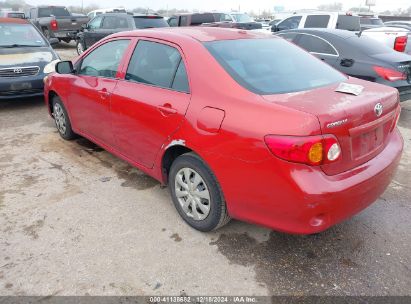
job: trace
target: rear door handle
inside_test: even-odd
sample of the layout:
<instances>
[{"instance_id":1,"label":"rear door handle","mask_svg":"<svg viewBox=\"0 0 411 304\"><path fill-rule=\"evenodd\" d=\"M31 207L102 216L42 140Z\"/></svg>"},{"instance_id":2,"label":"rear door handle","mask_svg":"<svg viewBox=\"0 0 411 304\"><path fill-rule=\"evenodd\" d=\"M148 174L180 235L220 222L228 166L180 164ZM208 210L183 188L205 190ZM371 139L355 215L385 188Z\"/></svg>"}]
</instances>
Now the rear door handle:
<instances>
[{"instance_id":1,"label":"rear door handle","mask_svg":"<svg viewBox=\"0 0 411 304\"><path fill-rule=\"evenodd\" d=\"M171 104L167 103L161 106L157 106L157 107L162 114L165 115L169 115L176 114L177 112L177 110L173 108L172 108Z\"/></svg>"}]
</instances>

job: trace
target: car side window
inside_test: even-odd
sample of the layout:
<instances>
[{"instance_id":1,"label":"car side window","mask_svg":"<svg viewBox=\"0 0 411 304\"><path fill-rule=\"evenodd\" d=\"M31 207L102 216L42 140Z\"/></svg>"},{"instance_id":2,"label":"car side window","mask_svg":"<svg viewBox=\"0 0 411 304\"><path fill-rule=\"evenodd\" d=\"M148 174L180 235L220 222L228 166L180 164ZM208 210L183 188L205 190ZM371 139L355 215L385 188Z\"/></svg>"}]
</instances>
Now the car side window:
<instances>
[{"instance_id":1,"label":"car side window","mask_svg":"<svg viewBox=\"0 0 411 304\"><path fill-rule=\"evenodd\" d=\"M102 18L103 17L99 16L91 20L88 24L88 28L91 29L96 29L100 28L101 23L102 19Z\"/></svg>"},{"instance_id":2,"label":"car side window","mask_svg":"<svg viewBox=\"0 0 411 304\"><path fill-rule=\"evenodd\" d=\"M187 16L181 16L180 19L180 26L185 26L189 25L187 23Z\"/></svg>"},{"instance_id":3,"label":"car side window","mask_svg":"<svg viewBox=\"0 0 411 304\"><path fill-rule=\"evenodd\" d=\"M121 61L123 57L124 53L128 46L131 40L114 40L106 43L98 47L85 57L82 62L78 74L81 75L109 78L115 78Z\"/></svg>"},{"instance_id":4,"label":"car side window","mask_svg":"<svg viewBox=\"0 0 411 304\"><path fill-rule=\"evenodd\" d=\"M188 82L186 70L183 60L181 59L174 78L172 85L172 89L176 90L177 91L189 93L189 84Z\"/></svg>"},{"instance_id":5,"label":"car side window","mask_svg":"<svg viewBox=\"0 0 411 304\"><path fill-rule=\"evenodd\" d=\"M337 55L336 51L335 50L330 43L320 38L311 35L299 34L299 38L298 39L297 44L306 50L310 52L323 54L330 55Z\"/></svg>"},{"instance_id":6,"label":"car side window","mask_svg":"<svg viewBox=\"0 0 411 304\"><path fill-rule=\"evenodd\" d=\"M131 59L127 71L125 79L131 81L147 84L163 88L169 88L179 91L188 92L188 83L184 65L182 58L179 52L176 48L160 43L143 40L138 42Z\"/></svg>"},{"instance_id":7,"label":"car side window","mask_svg":"<svg viewBox=\"0 0 411 304\"><path fill-rule=\"evenodd\" d=\"M170 27L176 27L178 26L178 22L176 17L171 17L168 21Z\"/></svg>"},{"instance_id":8,"label":"car side window","mask_svg":"<svg viewBox=\"0 0 411 304\"><path fill-rule=\"evenodd\" d=\"M305 28L327 28L330 18L330 16L328 15L308 15L305 22L304 27Z\"/></svg>"},{"instance_id":9,"label":"car side window","mask_svg":"<svg viewBox=\"0 0 411 304\"><path fill-rule=\"evenodd\" d=\"M295 29L298 28L300 22L302 18L301 16L294 16L289 18L288 18L278 24L278 26L277 26L279 30Z\"/></svg>"},{"instance_id":10,"label":"car side window","mask_svg":"<svg viewBox=\"0 0 411 304\"><path fill-rule=\"evenodd\" d=\"M102 25L103 30L104 29L113 29L128 28L128 26L127 19L123 17L111 16L105 16Z\"/></svg>"}]
</instances>

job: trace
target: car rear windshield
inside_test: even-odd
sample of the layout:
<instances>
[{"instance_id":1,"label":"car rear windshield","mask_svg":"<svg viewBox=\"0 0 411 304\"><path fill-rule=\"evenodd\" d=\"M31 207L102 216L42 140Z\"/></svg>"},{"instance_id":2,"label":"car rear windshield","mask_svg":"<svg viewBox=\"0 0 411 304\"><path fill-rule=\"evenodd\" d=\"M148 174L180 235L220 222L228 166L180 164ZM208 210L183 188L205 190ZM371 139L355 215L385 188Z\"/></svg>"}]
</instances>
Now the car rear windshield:
<instances>
[{"instance_id":1,"label":"car rear windshield","mask_svg":"<svg viewBox=\"0 0 411 304\"><path fill-rule=\"evenodd\" d=\"M346 80L345 76L300 48L283 39L273 38L269 39L253 39L223 40L203 43L213 56L230 75L235 80L241 85L252 92L263 95L283 93L298 92L341 82Z\"/></svg>"},{"instance_id":2,"label":"car rear windshield","mask_svg":"<svg viewBox=\"0 0 411 304\"><path fill-rule=\"evenodd\" d=\"M150 28L167 27L169 26L167 22L165 21L163 17L151 16L137 16L139 17L134 16L134 20L136 28L141 29L146 28Z\"/></svg>"},{"instance_id":3,"label":"car rear windshield","mask_svg":"<svg viewBox=\"0 0 411 304\"><path fill-rule=\"evenodd\" d=\"M360 31L361 28L360 23L360 17L356 16L344 15L339 15L338 18L336 28L339 29L353 31Z\"/></svg>"},{"instance_id":4,"label":"car rear windshield","mask_svg":"<svg viewBox=\"0 0 411 304\"><path fill-rule=\"evenodd\" d=\"M388 53L389 53L394 51L390 48L379 42L378 41L363 35L359 37L356 35L351 37L346 40L352 48L357 50L367 55L372 55Z\"/></svg>"},{"instance_id":5,"label":"car rear windshield","mask_svg":"<svg viewBox=\"0 0 411 304\"><path fill-rule=\"evenodd\" d=\"M66 7L48 7L46 8L39 8L38 11L38 16L41 17L52 17L50 16L61 17L70 16L70 14Z\"/></svg>"},{"instance_id":6,"label":"car rear windshield","mask_svg":"<svg viewBox=\"0 0 411 304\"><path fill-rule=\"evenodd\" d=\"M46 46L46 43L42 37L36 29L30 24L16 24L0 23L0 48L10 47L29 46L35 46L33 47L42 46Z\"/></svg>"}]
</instances>

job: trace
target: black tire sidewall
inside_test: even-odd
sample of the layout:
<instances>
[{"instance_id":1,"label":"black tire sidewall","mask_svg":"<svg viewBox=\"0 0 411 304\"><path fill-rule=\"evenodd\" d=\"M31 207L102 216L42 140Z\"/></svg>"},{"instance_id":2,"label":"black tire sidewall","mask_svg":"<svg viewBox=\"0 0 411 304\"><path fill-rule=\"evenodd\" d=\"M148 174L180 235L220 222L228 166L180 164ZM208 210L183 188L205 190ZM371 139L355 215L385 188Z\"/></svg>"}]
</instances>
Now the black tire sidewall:
<instances>
[{"instance_id":1,"label":"black tire sidewall","mask_svg":"<svg viewBox=\"0 0 411 304\"><path fill-rule=\"evenodd\" d=\"M168 179L169 189L173 202L180 216L192 227L197 230L205 232L213 230L219 225L222 214L222 204L225 204L216 180L211 171L203 161L193 155L185 154L178 157L173 163L169 175L169 181ZM184 167L192 169L201 175L206 184L210 194L210 212L206 218L206 219L200 221L196 221L186 215L182 209L178 200L175 194L175 178L178 171Z\"/></svg>"}]
</instances>

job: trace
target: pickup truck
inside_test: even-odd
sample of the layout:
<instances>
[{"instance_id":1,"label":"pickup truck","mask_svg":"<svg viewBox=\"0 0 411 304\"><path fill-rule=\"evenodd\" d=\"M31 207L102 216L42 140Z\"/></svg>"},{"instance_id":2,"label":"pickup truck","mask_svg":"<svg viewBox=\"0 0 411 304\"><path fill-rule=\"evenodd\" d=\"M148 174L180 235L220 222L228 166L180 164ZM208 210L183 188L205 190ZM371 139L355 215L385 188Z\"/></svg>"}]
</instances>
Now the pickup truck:
<instances>
[{"instance_id":1,"label":"pickup truck","mask_svg":"<svg viewBox=\"0 0 411 304\"><path fill-rule=\"evenodd\" d=\"M28 17L33 24L38 27L47 39L53 38L57 38L61 41L69 43L70 41L75 39L77 33L82 29L82 25L87 23L90 19L86 16L75 16L70 13L66 7L62 6L40 6L29 9Z\"/></svg>"},{"instance_id":2,"label":"pickup truck","mask_svg":"<svg viewBox=\"0 0 411 304\"><path fill-rule=\"evenodd\" d=\"M402 28L390 27L381 27L365 30L359 33L359 35L363 35L373 39L399 52L402 52L411 55L411 32L406 29Z\"/></svg>"}]
</instances>

